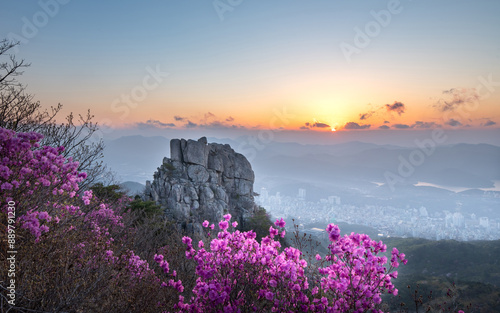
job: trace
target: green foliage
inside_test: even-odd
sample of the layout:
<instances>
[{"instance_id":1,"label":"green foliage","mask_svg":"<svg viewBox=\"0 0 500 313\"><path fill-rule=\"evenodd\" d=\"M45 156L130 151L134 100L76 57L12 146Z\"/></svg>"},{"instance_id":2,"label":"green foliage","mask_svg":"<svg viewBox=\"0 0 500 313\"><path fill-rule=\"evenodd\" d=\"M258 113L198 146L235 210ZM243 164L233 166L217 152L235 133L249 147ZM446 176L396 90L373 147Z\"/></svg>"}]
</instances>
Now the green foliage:
<instances>
[{"instance_id":1,"label":"green foliage","mask_svg":"<svg viewBox=\"0 0 500 313\"><path fill-rule=\"evenodd\" d=\"M169 171L171 172L175 170L176 169L175 166L170 163L164 163L165 168Z\"/></svg>"},{"instance_id":2,"label":"green foliage","mask_svg":"<svg viewBox=\"0 0 500 313\"><path fill-rule=\"evenodd\" d=\"M128 203L127 208L131 210L137 218L137 222L140 223L144 220L145 217L153 217L162 214L164 210L153 201L143 201L140 196L136 195L134 199ZM108 203L117 203L126 196L125 190L124 192L119 185L113 185L105 186L101 183L97 183L90 188L93 192L96 197L103 202Z\"/></svg>"},{"instance_id":3,"label":"green foliage","mask_svg":"<svg viewBox=\"0 0 500 313\"><path fill-rule=\"evenodd\" d=\"M448 306L453 303L462 308L471 307L471 312L500 312L500 241L482 241L460 242L452 240L433 241L419 238L388 238L383 241L389 246L397 246L399 250L404 252L408 260L408 266L399 269L399 276L395 283L396 287L400 290L399 299L391 302L391 311L401 310L400 303L405 303L402 312L415 311L415 289L423 302L419 305L424 313L430 306L431 312L439 311L439 306L444 307L444 301ZM449 297L450 289L454 297ZM449 312L446 306L443 312Z\"/></svg>"},{"instance_id":4,"label":"green foliage","mask_svg":"<svg viewBox=\"0 0 500 313\"><path fill-rule=\"evenodd\" d=\"M253 230L256 234L256 239L260 241L265 236L269 235L269 228L274 225L271 221L269 216L266 211L263 207L259 207L259 208L255 213L242 227L241 231L246 231Z\"/></svg>"},{"instance_id":5,"label":"green foliage","mask_svg":"<svg viewBox=\"0 0 500 313\"><path fill-rule=\"evenodd\" d=\"M403 312L456 312L459 307L467 312L500 312L500 288L488 284L466 281L461 281L453 282L446 278L421 275L407 275L398 277L396 284L399 291L398 298L387 298L387 303L391 309L390 311Z\"/></svg>"},{"instance_id":6,"label":"green foliage","mask_svg":"<svg viewBox=\"0 0 500 313\"><path fill-rule=\"evenodd\" d=\"M162 214L164 210L153 201L143 201L140 196L136 195L134 200L129 203L128 207L138 218L138 222L141 223L145 217L149 218L157 216Z\"/></svg>"},{"instance_id":7,"label":"green foliage","mask_svg":"<svg viewBox=\"0 0 500 313\"><path fill-rule=\"evenodd\" d=\"M120 189L122 188L118 185L111 185L105 186L101 183L97 183L90 187L90 188L95 196L102 201L108 203L115 203L125 195L125 192Z\"/></svg>"},{"instance_id":8,"label":"green foliage","mask_svg":"<svg viewBox=\"0 0 500 313\"><path fill-rule=\"evenodd\" d=\"M404 251L410 264L399 272L404 275L417 274L421 274L430 276L445 277L458 281L458 280L475 282L488 283L500 287L500 240L492 241L482 241L460 242L452 240L431 241L423 239L413 238L404 239L400 238L389 238L383 241L389 246L397 246L400 251Z\"/></svg>"},{"instance_id":9,"label":"green foliage","mask_svg":"<svg viewBox=\"0 0 500 313\"><path fill-rule=\"evenodd\" d=\"M241 227L240 231L246 231L253 230L256 234L256 239L259 241L264 237L269 235L269 229L271 226L275 227L274 223L271 220L269 215L263 207L259 207L253 216ZM280 237L279 241L283 247L287 247L288 245L284 239Z\"/></svg>"}]
</instances>

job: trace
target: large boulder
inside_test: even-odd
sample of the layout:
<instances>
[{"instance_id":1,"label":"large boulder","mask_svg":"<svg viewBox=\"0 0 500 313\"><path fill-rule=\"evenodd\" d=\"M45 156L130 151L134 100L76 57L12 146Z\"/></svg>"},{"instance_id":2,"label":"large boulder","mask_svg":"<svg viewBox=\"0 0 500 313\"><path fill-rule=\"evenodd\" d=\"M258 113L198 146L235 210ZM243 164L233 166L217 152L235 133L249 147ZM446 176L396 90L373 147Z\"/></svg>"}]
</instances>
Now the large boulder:
<instances>
[{"instance_id":1,"label":"large boulder","mask_svg":"<svg viewBox=\"0 0 500 313\"><path fill-rule=\"evenodd\" d=\"M188 165L188 176L193 182L198 183L203 183L207 182L210 176L207 170L204 166L196 164L192 164L194 165Z\"/></svg>"},{"instance_id":2,"label":"large boulder","mask_svg":"<svg viewBox=\"0 0 500 313\"><path fill-rule=\"evenodd\" d=\"M173 161L177 161L182 162L182 156L181 141L178 139L172 139L170 142L170 148L171 160Z\"/></svg>"},{"instance_id":3,"label":"large boulder","mask_svg":"<svg viewBox=\"0 0 500 313\"><path fill-rule=\"evenodd\" d=\"M154 201L163 208L167 215L178 223L179 227L184 227L189 231L197 231L204 220L214 223L218 222L224 214L231 213L234 219L243 224L257 209L253 197L254 173L248 160L242 155L236 152L227 144L208 143L206 138L202 137L198 140L172 139L170 143L170 158L165 158L155 174L152 182L148 181L145 193L145 198Z\"/></svg>"},{"instance_id":4,"label":"large boulder","mask_svg":"<svg viewBox=\"0 0 500 313\"><path fill-rule=\"evenodd\" d=\"M188 140L185 147L182 152L183 158L186 163L191 164L197 164L202 166L207 167L208 160L208 156L209 148L206 143L206 138L203 140L204 137L197 141L192 140Z\"/></svg>"}]
</instances>

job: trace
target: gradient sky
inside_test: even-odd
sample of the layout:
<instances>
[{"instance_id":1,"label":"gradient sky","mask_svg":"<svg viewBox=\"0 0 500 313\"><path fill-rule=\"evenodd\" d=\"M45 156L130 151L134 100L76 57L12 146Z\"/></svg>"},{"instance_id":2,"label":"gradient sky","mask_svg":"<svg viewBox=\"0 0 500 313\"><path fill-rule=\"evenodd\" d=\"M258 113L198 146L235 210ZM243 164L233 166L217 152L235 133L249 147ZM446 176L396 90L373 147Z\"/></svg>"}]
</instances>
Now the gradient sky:
<instances>
[{"instance_id":1,"label":"gradient sky","mask_svg":"<svg viewBox=\"0 0 500 313\"><path fill-rule=\"evenodd\" d=\"M435 1L371 1L283 0L149 1L43 0L39 1L1 1L0 6L0 37L21 40L16 56L32 64L20 79L45 107L62 102L65 112L85 113L90 107L96 121L114 128L151 129L284 129L306 131L408 129L450 128L497 129L500 121L500 1L467 1L457 0Z\"/></svg>"}]
</instances>

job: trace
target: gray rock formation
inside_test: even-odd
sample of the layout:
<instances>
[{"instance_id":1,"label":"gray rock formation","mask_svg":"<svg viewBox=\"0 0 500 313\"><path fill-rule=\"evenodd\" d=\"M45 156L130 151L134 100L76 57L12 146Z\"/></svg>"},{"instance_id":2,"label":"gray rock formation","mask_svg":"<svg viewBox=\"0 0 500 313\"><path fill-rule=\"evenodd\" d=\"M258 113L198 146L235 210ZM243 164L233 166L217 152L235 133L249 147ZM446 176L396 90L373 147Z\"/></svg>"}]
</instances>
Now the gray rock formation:
<instances>
[{"instance_id":1,"label":"gray rock formation","mask_svg":"<svg viewBox=\"0 0 500 313\"><path fill-rule=\"evenodd\" d=\"M205 219L214 224L221 220L226 213L230 213L239 224L243 225L254 213L257 207L254 202L253 193L254 173L248 160L242 155L234 151L229 145L225 145L213 143L207 144L207 139L203 137L196 141L192 140L176 139L171 140L170 144L171 158L164 158L163 163L155 173L153 182L147 181L145 195L146 200L153 200L164 209L167 216L175 220L189 232L197 232L202 230L201 224Z\"/></svg>"}]
</instances>

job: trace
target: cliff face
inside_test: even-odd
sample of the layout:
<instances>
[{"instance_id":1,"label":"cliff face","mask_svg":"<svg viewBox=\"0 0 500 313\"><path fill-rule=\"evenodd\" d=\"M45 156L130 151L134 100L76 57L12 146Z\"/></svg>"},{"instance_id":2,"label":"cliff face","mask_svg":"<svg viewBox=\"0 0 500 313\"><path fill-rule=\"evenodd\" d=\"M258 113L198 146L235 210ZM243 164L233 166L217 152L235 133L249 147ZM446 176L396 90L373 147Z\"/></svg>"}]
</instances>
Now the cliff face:
<instances>
[{"instance_id":1,"label":"cliff face","mask_svg":"<svg viewBox=\"0 0 500 313\"><path fill-rule=\"evenodd\" d=\"M242 155L234 151L229 145L225 145L213 143L207 144L207 139L203 137L196 141L192 140L176 139L171 140L170 144L171 158L164 158L163 163L155 173L153 182L147 181L145 196L147 200L153 200L164 209L167 216L175 220L189 231L197 232L202 230L201 224L205 219L212 223L219 222L224 214L229 213L243 226L256 209L253 196L254 173L248 160Z\"/></svg>"}]
</instances>

